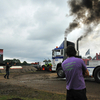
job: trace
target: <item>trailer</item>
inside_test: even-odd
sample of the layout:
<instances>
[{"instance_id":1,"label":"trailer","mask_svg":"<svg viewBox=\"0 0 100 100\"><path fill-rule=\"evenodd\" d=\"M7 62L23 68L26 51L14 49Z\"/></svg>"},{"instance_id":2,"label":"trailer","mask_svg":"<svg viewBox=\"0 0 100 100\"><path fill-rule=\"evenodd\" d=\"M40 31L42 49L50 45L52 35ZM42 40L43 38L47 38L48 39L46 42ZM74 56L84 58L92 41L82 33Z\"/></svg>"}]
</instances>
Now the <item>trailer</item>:
<instances>
[{"instance_id":1,"label":"trailer","mask_svg":"<svg viewBox=\"0 0 100 100\"><path fill-rule=\"evenodd\" d=\"M68 45L73 45L75 48L75 44L72 42L66 40L66 37L65 39L61 44L59 47L53 49L52 52L52 71L56 71L57 72L57 76L60 78L64 78L65 76L65 75L62 69L61 65L62 63L67 57L65 53L65 47L66 49ZM100 61L96 59L92 60L88 60L88 65L86 65L89 72L89 76L92 77L94 77L95 81L100 83ZM77 43L77 57L79 57L78 44L78 40Z\"/></svg>"}]
</instances>

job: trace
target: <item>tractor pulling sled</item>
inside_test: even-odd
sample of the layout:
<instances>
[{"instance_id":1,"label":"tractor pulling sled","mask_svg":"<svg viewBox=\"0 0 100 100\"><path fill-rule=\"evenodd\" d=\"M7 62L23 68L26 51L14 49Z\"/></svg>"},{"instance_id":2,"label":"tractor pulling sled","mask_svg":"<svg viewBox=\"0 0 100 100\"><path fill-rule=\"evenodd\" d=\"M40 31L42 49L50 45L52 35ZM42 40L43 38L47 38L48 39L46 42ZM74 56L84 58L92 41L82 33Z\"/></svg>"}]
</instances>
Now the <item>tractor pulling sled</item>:
<instances>
[{"instance_id":1,"label":"tractor pulling sled","mask_svg":"<svg viewBox=\"0 0 100 100\"><path fill-rule=\"evenodd\" d=\"M47 71L52 72L52 65L50 60L45 60L42 62L38 62L32 63L33 67L34 67L38 70Z\"/></svg>"}]
</instances>

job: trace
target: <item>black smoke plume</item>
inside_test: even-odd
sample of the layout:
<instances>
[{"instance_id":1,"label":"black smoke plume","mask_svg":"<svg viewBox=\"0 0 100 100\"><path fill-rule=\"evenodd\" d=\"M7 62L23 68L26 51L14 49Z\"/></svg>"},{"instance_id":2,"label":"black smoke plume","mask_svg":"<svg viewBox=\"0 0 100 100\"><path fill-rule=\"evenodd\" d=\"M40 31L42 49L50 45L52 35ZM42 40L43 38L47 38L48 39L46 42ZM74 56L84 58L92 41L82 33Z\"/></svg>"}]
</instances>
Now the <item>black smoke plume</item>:
<instances>
[{"instance_id":1,"label":"black smoke plume","mask_svg":"<svg viewBox=\"0 0 100 100\"><path fill-rule=\"evenodd\" d=\"M66 34L68 34L74 30L76 28L81 27L80 23L84 24L85 27L87 27L84 31L83 37L82 35L79 39L81 40L84 36L85 37L90 34L95 27L100 23L100 1L98 0L69 0L68 3L70 7L70 16L74 16L74 18L73 22L69 24L69 26L66 30Z\"/></svg>"},{"instance_id":2,"label":"black smoke plume","mask_svg":"<svg viewBox=\"0 0 100 100\"><path fill-rule=\"evenodd\" d=\"M79 23L76 21L75 21L71 23L70 24L68 30L67 28L65 32L67 33L65 34L69 33L75 29L75 28L79 26Z\"/></svg>"}]
</instances>

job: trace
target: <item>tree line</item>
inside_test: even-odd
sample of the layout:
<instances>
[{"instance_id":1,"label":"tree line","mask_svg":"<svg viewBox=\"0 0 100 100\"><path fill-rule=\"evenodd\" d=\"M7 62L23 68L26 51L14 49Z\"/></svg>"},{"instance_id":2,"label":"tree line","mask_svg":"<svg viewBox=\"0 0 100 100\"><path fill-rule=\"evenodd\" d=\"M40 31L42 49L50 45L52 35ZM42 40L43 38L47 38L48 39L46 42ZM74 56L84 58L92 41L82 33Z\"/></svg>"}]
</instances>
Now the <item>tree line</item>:
<instances>
[{"instance_id":1,"label":"tree line","mask_svg":"<svg viewBox=\"0 0 100 100\"><path fill-rule=\"evenodd\" d=\"M16 58L12 59L9 59L3 60L3 65L6 65L8 61L11 66L16 66L27 65L31 65L31 63L27 63L26 61L21 62L19 59L14 59ZM46 59L42 62L48 63L46 62L51 62L51 60L49 58L48 60ZM1 65L2 65L2 64L1 63Z\"/></svg>"},{"instance_id":2,"label":"tree line","mask_svg":"<svg viewBox=\"0 0 100 100\"><path fill-rule=\"evenodd\" d=\"M10 65L14 66L18 66L21 65L19 66L24 65L31 65L25 61L24 60L21 64L21 61L18 59L14 59L16 58L12 59L7 59L2 62L4 63L5 65L8 61Z\"/></svg>"}]
</instances>

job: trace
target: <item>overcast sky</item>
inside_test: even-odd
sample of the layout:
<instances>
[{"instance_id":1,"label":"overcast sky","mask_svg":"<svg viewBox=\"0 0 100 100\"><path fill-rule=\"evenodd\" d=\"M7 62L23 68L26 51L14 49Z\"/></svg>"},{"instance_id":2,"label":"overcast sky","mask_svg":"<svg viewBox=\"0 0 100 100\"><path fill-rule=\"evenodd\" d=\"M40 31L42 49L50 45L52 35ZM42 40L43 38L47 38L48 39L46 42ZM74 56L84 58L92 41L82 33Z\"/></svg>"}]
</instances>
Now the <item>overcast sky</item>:
<instances>
[{"instance_id":1,"label":"overcast sky","mask_svg":"<svg viewBox=\"0 0 100 100\"><path fill-rule=\"evenodd\" d=\"M45 59L51 59L52 57L52 49L53 49L57 46L59 46L64 39L64 34L66 29L69 25L70 21L71 23L73 19L73 17L69 16L71 17L66 16L70 13L70 9L67 3L67 0L0 0L0 49L4 49L3 53L4 59L15 59L13 58L20 59L22 63L24 61L30 62L41 61L42 61ZM98 26L89 37L86 38L81 40L79 44L80 45L79 50L80 48L80 55L85 56L86 51L89 49L90 49L91 55L94 56L95 56L96 51L98 54L100 51L100 37L98 25ZM72 32L67 36L67 40L76 43L77 38L81 36L84 29L85 28L81 29L77 29Z\"/></svg>"}]
</instances>

